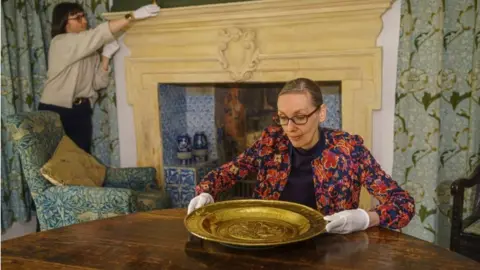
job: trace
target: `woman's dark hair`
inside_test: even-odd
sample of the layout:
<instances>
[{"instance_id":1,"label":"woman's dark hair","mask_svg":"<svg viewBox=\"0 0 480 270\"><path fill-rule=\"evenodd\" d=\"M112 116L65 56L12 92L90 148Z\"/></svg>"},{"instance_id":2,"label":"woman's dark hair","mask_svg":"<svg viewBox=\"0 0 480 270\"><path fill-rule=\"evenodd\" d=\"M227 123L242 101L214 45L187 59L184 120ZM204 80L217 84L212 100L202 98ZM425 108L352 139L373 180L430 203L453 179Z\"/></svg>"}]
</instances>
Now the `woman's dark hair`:
<instances>
[{"instance_id":1,"label":"woman's dark hair","mask_svg":"<svg viewBox=\"0 0 480 270\"><path fill-rule=\"evenodd\" d=\"M306 78L297 78L286 83L285 85L279 93L278 96L280 96L287 93L298 92L310 93L312 100L312 105L319 108L323 103L323 97L322 92L318 84L311 80Z\"/></svg>"},{"instance_id":2,"label":"woman's dark hair","mask_svg":"<svg viewBox=\"0 0 480 270\"><path fill-rule=\"evenodd\" d=\"M56 5L53 10L52 19L51 31L52 39L57 35L66 33L66 24L67 26L69 16L71 16L80 13L84 13L84 9L81 5L77 3L64 2Z\"/></svg>"}]
</instances>

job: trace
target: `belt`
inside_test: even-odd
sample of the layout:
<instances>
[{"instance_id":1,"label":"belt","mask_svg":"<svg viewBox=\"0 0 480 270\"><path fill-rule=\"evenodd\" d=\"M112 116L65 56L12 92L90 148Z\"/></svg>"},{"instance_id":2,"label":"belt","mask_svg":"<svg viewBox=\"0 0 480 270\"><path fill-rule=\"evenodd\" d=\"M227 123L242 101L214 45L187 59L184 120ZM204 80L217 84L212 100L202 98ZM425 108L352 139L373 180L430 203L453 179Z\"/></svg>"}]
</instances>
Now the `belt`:
<instances>
[{"instance_id":1,"label":"belt","mask_svg":"<svg viewBox=\"0 0 480 270\"><path fill-rule=\"evenodd\" d=\"M88 98L75 98L73 102L73 105L79 105L90 101L89 100Z\"/></svg>"}]
</instances>

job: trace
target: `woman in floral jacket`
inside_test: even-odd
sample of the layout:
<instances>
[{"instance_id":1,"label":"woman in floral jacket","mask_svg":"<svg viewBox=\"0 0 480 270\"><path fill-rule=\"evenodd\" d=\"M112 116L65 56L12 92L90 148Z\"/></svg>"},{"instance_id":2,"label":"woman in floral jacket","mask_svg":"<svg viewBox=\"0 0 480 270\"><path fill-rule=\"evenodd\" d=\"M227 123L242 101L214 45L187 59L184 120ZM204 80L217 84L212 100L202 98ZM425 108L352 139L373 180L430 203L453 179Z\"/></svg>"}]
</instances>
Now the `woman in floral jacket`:
<instances>
[{"instance_id":1,"label":"woman in floral jacket","mask_svg":"<svg viewBox=\"0 0 480 270\"><path fill-rule=\"evenodd\" d=\"M257 173L257 181L254 196L261 199L280 200L290 201L309 206L320 211L328 222L326 229L332 233L348 233L365 229L377 225L391 229L398 229L407 225L415 213L413 198L385 173L365 146L361 137L337 130L319 128L319 124L326 120L326 110L321 91L317 84L309 79L300 78L287 83L279 94L277 102L278 107L277 126L267 127L258 141L235 159L206 175L196 188L197 196L190 201L188 212L214 201L214 197L220 192L230 189L236 181L244 178L251 172ZM369 192L381 203L369 212L358 208L361 186L365 187Z\"/></svg>"}]
</instances>

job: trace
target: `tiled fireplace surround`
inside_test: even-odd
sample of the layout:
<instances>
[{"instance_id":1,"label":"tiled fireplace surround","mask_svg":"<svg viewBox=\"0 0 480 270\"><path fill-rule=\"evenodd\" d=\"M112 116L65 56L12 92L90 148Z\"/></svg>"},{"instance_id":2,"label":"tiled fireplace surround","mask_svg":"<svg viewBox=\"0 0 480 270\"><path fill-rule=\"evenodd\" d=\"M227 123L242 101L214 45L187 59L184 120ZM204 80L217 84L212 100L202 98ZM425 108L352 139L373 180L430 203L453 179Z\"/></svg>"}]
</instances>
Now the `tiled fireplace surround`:
<instances>
[{"instance_id":1,"label":"tiled fireplace surround","mask_svg":"<svg viewBox=\"0 0 480 270\"><path fill-rule=\"evenodd\" d=\"M194 181L211 168L207 167L199 171L169 166L164 159L169 141L165 142L168 122L159 112L174 104L162 99L158 89L173 84L198 84L254 82L258 83L283 82L298 77L306 77L318 81L341 81L341 126L344 130L363 136L366 146L371 148L372 128L372 111L381 107L381 49L375 45L382 26L381 16L391 4L389 0L266 0L238 3L165 9L154 19L136 22L126 31L125 42L131 53L125 60L125 73L128 103L133 106L138 166L152 166L156 168L158 183L171 194L175 207L184 207L193 196ZM361 208L369 208L373 201L363 189L360 204ZM185 97L184 101L198 104L197 100L208 97ZM107 19L122 17L124 13L104 14ZM169 97L178 97L182 92L174 92Z\"/></svg>"},{"instance_id":2,"label":"tiled fireplace surround","mask_svg":"<svg viewBox=\"0 0 480 270\"><path fill-rule=\"evenodd\" d=\"M209 171L220 165L217 159L218 155L217 142L224 139L219 137L223 132L218 133L217 127L215 124L215 92L214 87L163 84L159 86L159 107L161 122L163 155L166 189L169 193L172 199L172 203L174 207L186 207L191 199L194 195L193 189L195 184ZM179 134L187 133L193 139L195 132L204 132L209 142L209 152L208 156L209 162L196 163L189 165L180 165L176 157L177 143L176 139ZM341 98L339 86L322 86L322 91L324 95L324 102L327 106L328 116L327 120L321 125L324 127L339 129L341 126ZM245 86L246 91L256 91L254 90L248 90L248 86Z\"/></svg>"}]
</instances>

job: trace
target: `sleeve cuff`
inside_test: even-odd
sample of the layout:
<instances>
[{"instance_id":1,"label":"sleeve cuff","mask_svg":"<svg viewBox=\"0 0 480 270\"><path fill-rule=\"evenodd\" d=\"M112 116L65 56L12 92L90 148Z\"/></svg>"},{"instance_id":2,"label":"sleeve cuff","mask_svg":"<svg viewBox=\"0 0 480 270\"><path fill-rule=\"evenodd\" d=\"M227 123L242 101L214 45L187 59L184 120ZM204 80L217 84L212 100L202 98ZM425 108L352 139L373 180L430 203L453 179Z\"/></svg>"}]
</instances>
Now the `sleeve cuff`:
<instances>
[{"instance_id":1,"label":"sleeve cuff","mask_svg":"<svg viewBox=\"0 0 480 270\"><path fill-rule=\"evenodd\" d=\"M372 211L375 211L379 216L379 226L384 228L391 229L398 229L402 227L399 223L402 214L397 212L399 211L399 210L387 205L379 205Z\"/></svg>"},{"instance_id":2,"label":"sleeve cuff","mask_svg":"<svg viewBox=\"0 0 480 270\"><path fill-rule=\"evenodd\" d=\"M112 69L110 65L109 65L107 70L104 69L102 65L100 65L98 72L99 75L103 77L108 76L109 76Z\"/></svg>"}]
</instances>

